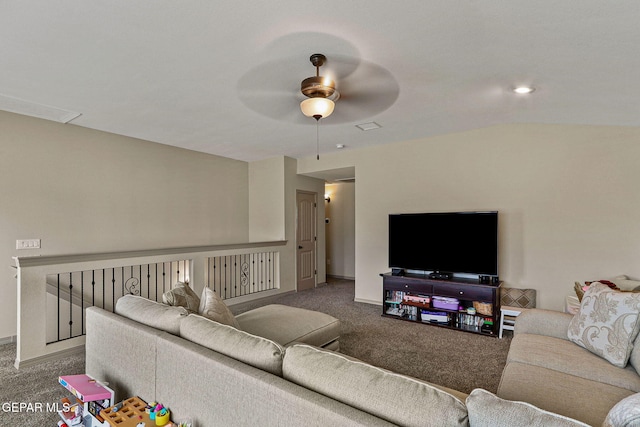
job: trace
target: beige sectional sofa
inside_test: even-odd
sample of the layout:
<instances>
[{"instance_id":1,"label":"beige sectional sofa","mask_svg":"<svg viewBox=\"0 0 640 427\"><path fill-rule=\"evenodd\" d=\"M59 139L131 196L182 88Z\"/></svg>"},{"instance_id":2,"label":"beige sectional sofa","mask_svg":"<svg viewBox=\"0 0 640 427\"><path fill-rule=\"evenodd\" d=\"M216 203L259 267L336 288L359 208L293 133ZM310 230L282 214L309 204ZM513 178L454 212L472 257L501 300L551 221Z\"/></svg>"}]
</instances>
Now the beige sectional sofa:
<instances>
[{"instance_id":1,"label":"beige sectional sofa","mask_svg":"<svg viewBox=\"0 0 640 427\"><path fill-rule=\"evenodd\" d=\"M197 427L218 426L490 426L585 426L581 422L559 415L576 412L557 404L559 414L540 409L528 403L506 400L478 388L469 395L381 369L339 353L339 321L325 314L275 305L253 310L235 317L240 329L187 312L182 307L171 307L128 295L119 301L113 313L94 307L87 309L86 369L88 374L108 383L115 389L117 400L137 395L145 400L162 402L171 409L174 421L191 416ZM550 369L536 365L537 355L530 363L521 361L512 354L502 379L500 394L509 399L519 393L518 387L530 390L521 400L531 402L540 392L542 384L536 383L536 368ZM607 398L607 402L591 412L589 420L603 420L615 400L634 394L629 390ZM518 326L514 341L516 350L529 339L540 336ZM573 394L589 401L593 398L590 388ZM544 385L555 393L555 380L551 374ZM631 425L619 415L615 426ZM543 398L538 405L544 408L548 402ZM566 402L570 408L575 402Z\"/></svg>"}]
</instances>

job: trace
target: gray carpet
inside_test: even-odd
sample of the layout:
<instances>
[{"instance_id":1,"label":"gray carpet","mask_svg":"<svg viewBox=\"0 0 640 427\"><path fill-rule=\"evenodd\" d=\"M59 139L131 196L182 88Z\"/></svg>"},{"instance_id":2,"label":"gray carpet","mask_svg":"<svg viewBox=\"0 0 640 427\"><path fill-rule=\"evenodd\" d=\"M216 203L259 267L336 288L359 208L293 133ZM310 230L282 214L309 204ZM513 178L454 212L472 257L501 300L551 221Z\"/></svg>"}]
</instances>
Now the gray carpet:
<instances>
[{"instance_id":1,"label":"gray carpet","mask_svg":"<svg viewBox=\"0 0 640 427\"><path fill-rule=\"evenodd\" d=\"M37 365L16 370L14 366L16 354L16 344L7 344L0 346L0 406L0 426L56 426L59 419L57 413L47 412L47 406L59 402L62 397L72 398L71 394L58 384L58 376L63 375L70 375L84 373L84 354L76 355L52 362ZM32 405L20 410L18 406L22 404ZM18 404L17 412L13 409L12 404Z\"/></svg>"},{"instance_id":2,"label":"gray carpet","mask_svg":"<svg viewBox=\"0 0 640 427\"><path fill-rule=\"evenodd\" d=\"M445 386L468 393L475 388L483 388L496 393L509 348L512 334L508 331L503 339L410 322L381 316L382 306L354 302L355 292L353 281L331 279L330 284L315 289L262 300L231 308L236 314L269 303L276 303L321 311L340 319L342 326L340 342L341 352L386 369Z\"/></svg>"},{"instance_id":3,"label":"gray carpet","mask_svg":"<svg viewBox=\"0 0 640 427\"><path fill-rule=\"evenodd\" d=\"M342 321L341 352L381 367L468 393L474 388L479 387L495 392L505 363L511 336L501 339L381 317L381 306L352 302L355 294L353 281L343 280L331 280L330 284L313 290L294 293L232 307L235 314L269 303L277 303L326 312ZM6 411L8 403L42 403L45 408L47 403L59 402L60 398L71 395L56 383L58 376L84 373L84 357L76 356L19 370L13 367L16 354L16 344L0 345L0 422L0 426L54 426L59 418L55 413L24 411L20 412Z\"/></svg>"}]
</instances>

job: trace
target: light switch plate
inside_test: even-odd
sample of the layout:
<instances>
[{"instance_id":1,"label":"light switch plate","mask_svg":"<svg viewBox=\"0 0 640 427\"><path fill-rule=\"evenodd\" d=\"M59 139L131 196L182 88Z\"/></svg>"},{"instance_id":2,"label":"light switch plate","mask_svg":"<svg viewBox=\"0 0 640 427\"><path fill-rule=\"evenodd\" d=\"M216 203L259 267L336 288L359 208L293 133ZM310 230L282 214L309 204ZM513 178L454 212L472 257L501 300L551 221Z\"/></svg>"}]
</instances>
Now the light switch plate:
<instances>
[{"instance_id":1,"label":"light switch plate","mask_svg":"<svg viewBox=\"0 0 640 427\"><path fill-rule=\"evenodd\" d=\"M41 248L41 239L23 239L19 240L16 240L16 249L20 250L25 249L37 249Z\"/></svg>"}]
</instances>

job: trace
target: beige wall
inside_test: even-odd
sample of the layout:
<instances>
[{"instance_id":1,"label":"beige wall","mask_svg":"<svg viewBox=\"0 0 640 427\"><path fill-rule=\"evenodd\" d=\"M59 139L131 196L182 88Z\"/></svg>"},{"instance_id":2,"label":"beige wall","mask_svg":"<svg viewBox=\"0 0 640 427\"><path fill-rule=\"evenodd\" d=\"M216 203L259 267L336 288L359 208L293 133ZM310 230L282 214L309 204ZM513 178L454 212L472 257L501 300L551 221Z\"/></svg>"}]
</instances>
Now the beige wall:
<instances>
[{"instance_id":1,"label":"beige wall","mask_svg":"<svg viewBox=\"0 0 640 427\"><path fill-rule=\"evenodd\" d=\"M284 189L285 177L284 165L285 159L281 157L249 163L249 237L252 242L285 240L285 193Z\"/></svg>"},{"instance_id":2,"label":"beige wall","mask_svg":"<svg viewBox=\"0 0 640 427\"><path fill-rule=\"evenodd\" d=\"M330 222L325 224L327 252L327 274L337 277L355 279L355 183L348 183L325 184L325 194L329 195L331 202L325 204L326 216Z\"/></svg>"},{"instance_id":3,"label":"beige wall","mask_svg":"<svg viewBox=\"0 0 640 427\"><path fill-rule=\"evenodd\" d=\"M12 256L64 254L248 242L248 167L247 163L91 130L71 125L65 125L0 111L0 258L4 266L0 269L0 339L16 334L16 291L15 270L10 267ZM42 238L42 249L16 251L15 240L27 238Z\"/></svg>"},{"instance_id":4,"label":"beige wall","mask_svg":"<svg viewBox=\"0 0 640 427\"><path fill-rule=\"evenodd\" d=\"M558 310L563 308L565 296L571 294L574 280L592 280L624 274L640 279L640 222L637 214L640 210L640 128L611 127L518 124L498 126L472 131L326 155L320 161L310 158L298 160L298 172L302 173L356 166L356 300L379 302L381 297L381 273L387 271L388 213L478 210L499 210L500 276L511 287L538 289L538 306Z\"/></svg>"},{"instance_id":5,"label":"beige wall","mask_svg":"<svg viewBox=\"0 0 640 427\"><path fill-rule=\"evenodd\" d=\"M296 289L296 271L295 267L296 245L296 192L300 190L317 193L319 202L322 198L324 189L324 180L316 179L297 175L297 160L282 156L249 163L249 219L250 241L288 240L282 255L289 261L281 273L281 292L292 291ZM318 203L318 221L317 226L318 236L317 253L318 265L317 283L322 283L326 281L324 262L325 255L324 214L324 204Z\"/></svg>"}]
</instances>

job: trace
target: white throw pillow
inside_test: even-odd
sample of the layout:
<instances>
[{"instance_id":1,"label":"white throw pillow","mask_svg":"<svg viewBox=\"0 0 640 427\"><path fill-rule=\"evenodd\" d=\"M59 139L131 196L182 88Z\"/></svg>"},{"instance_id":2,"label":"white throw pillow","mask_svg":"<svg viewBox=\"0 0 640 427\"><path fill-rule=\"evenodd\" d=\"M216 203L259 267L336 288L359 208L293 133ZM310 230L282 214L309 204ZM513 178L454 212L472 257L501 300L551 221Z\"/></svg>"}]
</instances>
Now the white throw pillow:
<instances>
[{"instance_id":1,"label":"white throw pillow","mask_svg":"<svg viewBox=\"0 0 640 427\"><path fill-rule=\"evenodd\" d=\"M629 279L627 275L621 275L610 280L617 285L621 290L632 291L640 291L640 281L633 280Z\"/></svg>"},{"instance_id":2,"label":"white throw pillow","mask_svg":"<svg viewBox=\"0 0 640 427\"><path fill-rule=\"evenodd\" d=\"M223 301L214 291L207 287L205 287L200 301L200 305L198 311L200 315L220 323L231 326L237 329L241 329L235 317Z\"/></svg>"},{"instance_id":3,"label":"white throw pillow","mask_svg":"<svg viewBox=\"0 0 640 427\"><path fill-rule=\"evenodd\" d=\"M568 334L569 340L605 359L614 365L622 368L626 366L633 347L633 343L638 334L640 327L640 293L633 293L616 291L601 283L596 282L591 284L582 299L579 312L574 316L569 325Z\"/></svg>"}]
</instances>

